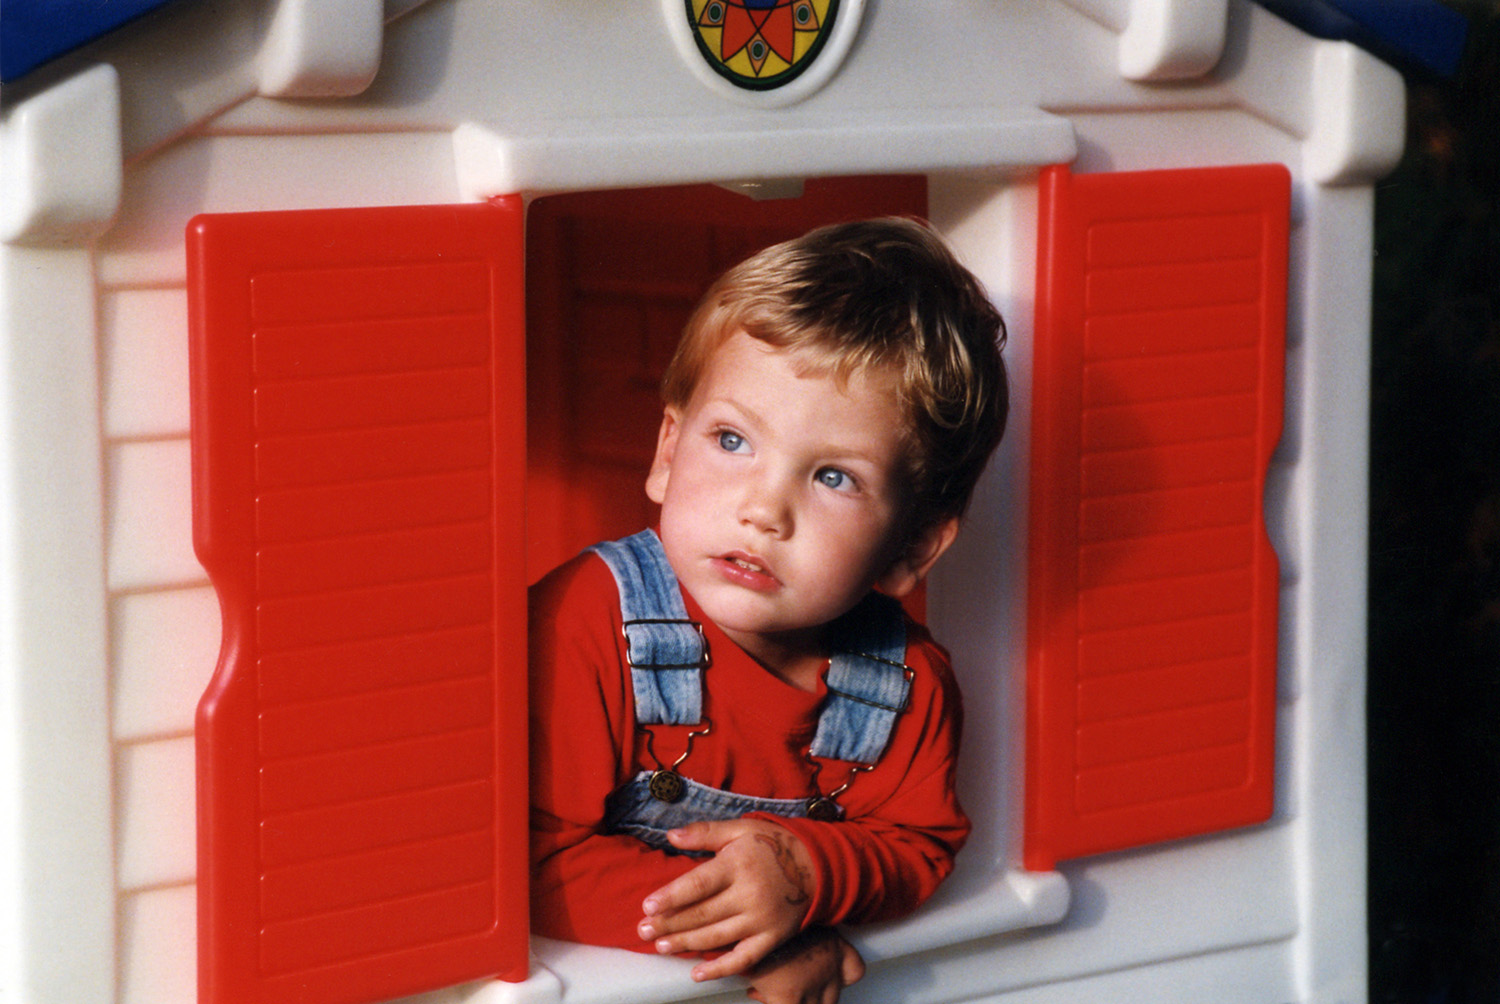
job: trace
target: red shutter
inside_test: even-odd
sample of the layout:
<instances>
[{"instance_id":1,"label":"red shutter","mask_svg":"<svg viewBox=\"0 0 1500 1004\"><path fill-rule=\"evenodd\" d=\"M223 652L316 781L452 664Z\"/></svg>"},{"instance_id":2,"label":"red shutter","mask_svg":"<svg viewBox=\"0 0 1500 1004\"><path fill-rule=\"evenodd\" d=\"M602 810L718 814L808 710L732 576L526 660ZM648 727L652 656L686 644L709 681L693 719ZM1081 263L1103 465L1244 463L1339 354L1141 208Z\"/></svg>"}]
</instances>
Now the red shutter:
<instances>
[{"instance_id":1,"label":"red shutter","mask_svg":"<svg viewBox=\"0 0 1500 1004\"><path fill-rule=\"evenodd\" d=\"M1029 660L1026 864L1040 871L1063 859L1264 821L1272 808L1277 563L1263 526L1264 475L1281 426L1290 177L1279 165L1073 176L1066 168L1049 168L1043 178L1034 391L1029 588Z\"/></svg>"},{"instance_id":2,"label":"red shutter","mask_svg":"<svg viewBox=\"0 0 1500 1004\"><path fill-rule=\"evenodd\" d=\"M200 1000L207 1004L325 1004L382 1000L484 976L524 977L527 957L524 508L524 343L521 206L507 204L205 216L189 226L195 544L219 594L225 629L220 664L198 712Z\"/></svg>"}]
</instances>

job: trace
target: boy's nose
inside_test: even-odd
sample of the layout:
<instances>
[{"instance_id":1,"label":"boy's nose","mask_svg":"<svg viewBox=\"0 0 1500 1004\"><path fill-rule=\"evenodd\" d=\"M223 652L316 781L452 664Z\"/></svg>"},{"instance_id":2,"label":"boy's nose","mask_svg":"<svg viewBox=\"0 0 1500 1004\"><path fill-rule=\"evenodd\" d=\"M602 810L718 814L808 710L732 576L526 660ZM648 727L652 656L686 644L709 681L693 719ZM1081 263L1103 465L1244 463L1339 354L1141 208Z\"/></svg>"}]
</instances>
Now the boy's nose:
<instances>
[{"instance_id":1,"label":"boy's nose","mask_svg":"<svg viewBox=\"0 0 1500 1004\"><path fill-rule=\"evenodd\" d=\"M741 522L771 536L781 538L790 534L792 526L791 508L787 503L785 493L770 485L757 484L750 487L742 497L739 509L739 517Z\"/></svg>"}]
</instances>

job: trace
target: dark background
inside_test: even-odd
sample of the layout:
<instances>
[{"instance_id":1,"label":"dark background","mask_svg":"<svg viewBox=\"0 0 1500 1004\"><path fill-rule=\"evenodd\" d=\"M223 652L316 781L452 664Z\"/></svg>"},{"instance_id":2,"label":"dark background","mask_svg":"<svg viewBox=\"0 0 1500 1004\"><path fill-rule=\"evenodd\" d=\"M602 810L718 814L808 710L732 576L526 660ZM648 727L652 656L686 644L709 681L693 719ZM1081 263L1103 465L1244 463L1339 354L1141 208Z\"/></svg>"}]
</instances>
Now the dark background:
<instances>
[{"instance_id":1,"label":"dark background","mask_svg":"<svg viewBox=\"0 0 1500 1004\"><path fill-rule=\"evenodd\" d=\"M1500 1004L1500 205L1500 1L1447 0L1470 17L1468 46L1460 71L1448 80L1408 71L1409 135L1404 162L1377 188L1374 304L1368 702L1371 1001L1375 1004Z\"/></svg>"}]
</instances>

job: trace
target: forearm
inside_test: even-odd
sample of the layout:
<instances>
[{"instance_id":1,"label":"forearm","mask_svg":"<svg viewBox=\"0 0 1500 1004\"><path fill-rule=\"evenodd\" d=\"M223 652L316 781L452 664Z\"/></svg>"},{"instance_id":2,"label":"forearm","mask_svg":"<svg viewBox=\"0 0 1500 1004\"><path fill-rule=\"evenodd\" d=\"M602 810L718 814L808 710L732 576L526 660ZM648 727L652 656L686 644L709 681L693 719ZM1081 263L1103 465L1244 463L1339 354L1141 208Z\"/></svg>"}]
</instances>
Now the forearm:
<instances>
[{"instance_id":1,"label":"forearm","mask_svg":"<svg viewBox=\"0 0 1500 1004\"><path fill-rule=\"evenodd\" d=\"M911 706L900 719L887 751L870 772L844 775L838 764L826 773L834 780L847 776L853 782L839 799L845 816L835 823L789 818L781 823L809 850L816 884L805 924L861 923L903 916L925 901L953 870L954 858L969 834L970 824L956 796L955 774L962 715L958 694L946 668L946 656L929 641L909 649L908 658L916 668Z\"/></svg>"},{"instance_id":2,"label":"forearm","mask_svg":"<svg viewBox=\"0 0 1500 1004\"><path fill-rule=\"evenodd\" d=\"M532 925L537 934L571 941L650 952L655 950L651 942L642 939L637 928L643 916L642 902L647 895L686 873L698 863L695 859L654 850L629 835L594 835L574 843L534 855L532 890Z\"/></svg>"},{"instance_id":3,"label":"forearm","mask_svg":"<svg viewBox=\"0 0 1500 1004\"><path fill-rule=\"evenodd\" d=\"M865 923L907 915L929 897L953 869L955 855L968 831L966 826L913 829L876 820L854 820L829 823L792 819L779 821L807 848L814 884L804 924Z\"/></svg>"}]
</instances>

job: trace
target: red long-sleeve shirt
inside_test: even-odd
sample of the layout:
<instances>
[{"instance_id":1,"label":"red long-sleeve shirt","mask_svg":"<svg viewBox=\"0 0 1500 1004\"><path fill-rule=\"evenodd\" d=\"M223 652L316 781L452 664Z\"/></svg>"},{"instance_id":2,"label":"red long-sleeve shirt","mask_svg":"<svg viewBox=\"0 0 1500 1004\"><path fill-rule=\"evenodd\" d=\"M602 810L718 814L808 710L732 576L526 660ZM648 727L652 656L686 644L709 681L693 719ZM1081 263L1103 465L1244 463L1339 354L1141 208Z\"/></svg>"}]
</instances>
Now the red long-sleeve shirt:
<instances>
[{"instance_id":1,"label":"red long-sleeve shirt","mask_svg":"<svg viewBox=\"0 0 1500 1004\"><path fill-rule=\"evenodd\" d=\"M653 849L633 837L600 833L606 796L639 772L657 768L637 730L616 585L604 561L587 553L560 567L532 588L530 599L533 929L540 934L578 942L650 951L636 933L644 897L691 869L698 860ZM906 661L915 671L908 710L899 717L886 752L873 770L859 775L839 800L846 818L835 822L769 817L799 837L812 855L815 887L804 925L870 921L904 915L926 899L948 873L970 827L954 793L953 772L961 719L958 691L945 654L921 626L909 622ZM761 667L706 619L690 596L684 596L689 616L703 624L713 662L704 677L704 713L714 723L710 734L697 738L679 773L702 783L743 794L779 798L804 798L817 790L805 755L826 689L809 693L788 685ZM690 726L652 726L656 758L669 765L682 753ZM816 786L826 793L845 781L849 764L825 761Z\"/></svg>"}]
</instances>

